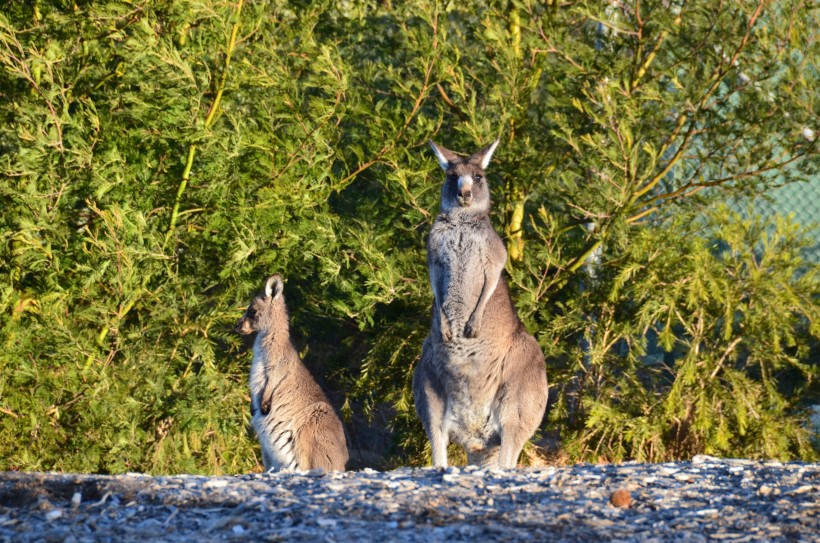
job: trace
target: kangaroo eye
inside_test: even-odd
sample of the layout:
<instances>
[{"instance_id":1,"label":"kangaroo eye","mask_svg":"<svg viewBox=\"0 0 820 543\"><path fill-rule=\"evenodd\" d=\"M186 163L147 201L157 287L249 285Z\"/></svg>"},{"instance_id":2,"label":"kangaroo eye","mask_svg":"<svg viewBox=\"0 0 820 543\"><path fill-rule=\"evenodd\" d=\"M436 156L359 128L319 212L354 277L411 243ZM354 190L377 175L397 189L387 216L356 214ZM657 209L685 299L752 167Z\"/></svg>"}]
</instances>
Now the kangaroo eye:
<instances>
[{"instance_id":1,"label":"kangaroo eye","mask_svg":"<svg viewBox=\"0 0 820 543\"><path fill-rule=\"evenodd\" d=\"M482 176L480 175L475 175L474 178L476 182L480 182L482 180Z\"/></svg>"}]
</instances>

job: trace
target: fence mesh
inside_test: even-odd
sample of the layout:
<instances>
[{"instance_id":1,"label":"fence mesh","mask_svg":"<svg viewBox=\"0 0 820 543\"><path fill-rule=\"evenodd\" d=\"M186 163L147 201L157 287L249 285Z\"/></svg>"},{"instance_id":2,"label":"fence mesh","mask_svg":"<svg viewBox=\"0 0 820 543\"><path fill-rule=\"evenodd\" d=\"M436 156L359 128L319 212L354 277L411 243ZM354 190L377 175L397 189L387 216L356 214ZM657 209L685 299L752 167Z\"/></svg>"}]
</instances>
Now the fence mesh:
<instances>
[{"instance_id":1,"label":"fence mesh","mask_svg":"<svg viewBox=\"0 0 820 543\"><path fill-rule=\"evenodd\" d=\"M805 258L812 262L820 262L820 176L809 181L792 183L776 189L769 193L771 197L771 201L760 200L757 207L758 213L765 217L770 217L777 214L784 215L792 214L795 222L810 230L814 244L806 250Z\"/></svg>"}]
</instances>

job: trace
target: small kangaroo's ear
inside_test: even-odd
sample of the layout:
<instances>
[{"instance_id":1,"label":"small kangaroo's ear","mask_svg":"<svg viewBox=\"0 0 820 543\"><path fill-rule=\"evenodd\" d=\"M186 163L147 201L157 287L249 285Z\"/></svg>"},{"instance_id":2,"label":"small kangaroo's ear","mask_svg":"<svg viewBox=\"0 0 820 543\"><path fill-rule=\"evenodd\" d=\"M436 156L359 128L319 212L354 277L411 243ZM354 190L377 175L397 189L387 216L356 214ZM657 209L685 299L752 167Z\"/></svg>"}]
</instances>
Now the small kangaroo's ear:
<instances>
[{"instance_id":1,"label":"small kangaroo's ear","mask_svg":"<svg viewBox=\"0 0 820 543\"><path fill-rule=\"evenodd\" d=\"M441 147L436 144L431 140L428 141L436 157L439 162L441 168L446 171L448 168L450 163L458 160L459 158L457 154L445 148Z\"/></svg>"},{"instance_id":2,"label":"small kangaroo's ear","mask_svg":"<svg viewBox=\"0 0 820 543\"><path fill-rule=\"evenodd\" d=\"M275 274L268 278L265 285L265 294L267 298L271 298L275 299L280 296L283 290L283 282L281 277L279 274Z\"/></svg>"},{"instance_id":3,"label":"small kangaroo's ear","mask_svg":"<svg viewBox=\"0 0 820 543\"><path fill-rule=\"evenodd\" d=\"M497 139L492 143L488 145L470 157L469 162L479 165L481 169L486 169L489 164L493 154L500 140Z\"/></svg>"}]
</instances>

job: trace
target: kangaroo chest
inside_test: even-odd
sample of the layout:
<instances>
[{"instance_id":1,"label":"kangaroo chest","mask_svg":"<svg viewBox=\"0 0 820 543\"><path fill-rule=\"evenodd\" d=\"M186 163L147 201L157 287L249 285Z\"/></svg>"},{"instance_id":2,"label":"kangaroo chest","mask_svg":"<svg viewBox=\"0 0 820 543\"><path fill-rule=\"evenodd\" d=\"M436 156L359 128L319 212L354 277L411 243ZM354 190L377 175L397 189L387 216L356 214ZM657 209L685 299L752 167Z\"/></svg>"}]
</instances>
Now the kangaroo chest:
<instances>
[{"instance_id":1,"label":"kangaroo chest","mask_svg":"<svg viewBox=\"0 0 820 543\"><path fill-rule=\"evenodd\" d=\"M280 389L288 386L287 377L278 382L274 381L269 385L271 396L270 403L265 405L267 412L258 411L251 421L258 435L263 455L267 460L266 464L281 469L298 469L296 450L297 424L295 406L289 399L287 394L282 394Z\"/></svg>"},{"instance_id":2,"label":"kangaroo chest","mask_svg":"<svg viewBox=\"0 0 820 543\"><path fill-rule=\"evenodd\" d=\"M258 345L255 345L250 377L251 400L253 417L252 424L258 436L266 466L281 469L298 469L295 451L296 428L294 411L296 406L291 397L294 388L293 377L286 371L274 371L264 365L266 357Z\"/></svg>"},{"instance_id":3,"label":"kangaroo chest","mask_svg":"<svg viewBox=\"0 0 820 543\"><path fill-rule=\"evenodd\" d=\"M484 285L484 271L490 267L490 250L489 237L498 235L489 225L482 222L464 224L438 221L431 231L429 243L430 271L434 281L435 294L445 312L454 324L464 324L469 318L479 299Z\"/></svg>"}]
</instances>

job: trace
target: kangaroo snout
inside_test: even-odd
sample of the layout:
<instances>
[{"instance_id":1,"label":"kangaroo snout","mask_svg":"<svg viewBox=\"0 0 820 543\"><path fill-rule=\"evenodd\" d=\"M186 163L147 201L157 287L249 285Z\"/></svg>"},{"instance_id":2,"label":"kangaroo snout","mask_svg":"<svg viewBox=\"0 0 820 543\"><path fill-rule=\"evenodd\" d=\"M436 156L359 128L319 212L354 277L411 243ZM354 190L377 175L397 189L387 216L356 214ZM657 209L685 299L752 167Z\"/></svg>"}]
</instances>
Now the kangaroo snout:
<instances>
[{"instance_id":1,"label":"kangaroo snout","mask_svg":"<svg viewBox=\"0 0 820 543\"><path fill-rule=\"evenodd\" d=\"M472 183L468 181L464 181L460 178L458 188L457 199L460 206L465 207L470 205L472 201L473 197L472 188Z\"/></svg>"},{"instance_id":2,"label":"kangaroo snout","mask_svg":"<svg viewBox=\"0 0 820 543\"><path fill-rule=\"evenodd\" d=\"M252 330L250 325L247 320L243 317L244 318L240 318L235 327L235 332L240 335L247 335L251 334L253 330Z\"/></svg>"}]
</instances>

